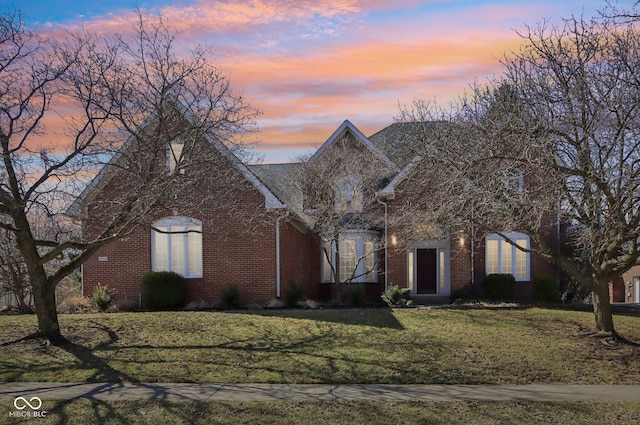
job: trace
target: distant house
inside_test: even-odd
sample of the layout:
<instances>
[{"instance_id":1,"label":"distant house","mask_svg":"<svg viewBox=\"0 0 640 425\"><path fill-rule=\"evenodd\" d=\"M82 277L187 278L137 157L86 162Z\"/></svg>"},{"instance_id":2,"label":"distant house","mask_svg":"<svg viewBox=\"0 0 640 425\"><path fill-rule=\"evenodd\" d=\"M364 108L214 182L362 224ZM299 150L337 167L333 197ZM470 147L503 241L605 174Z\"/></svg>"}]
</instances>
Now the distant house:
<instances>
[{"instance_id":1,"label":"distant house","mask_svg":"<svg viewBox=\"0 0 640 425\"><path fill-rule=\"evenodd\" d=\"M511 273L517 278L517 298L527 301L531 296L531 282L536 276L556 273L555 269L541 258L518 250L494 233L480 240L451 228L437 234L429 231L409 240L397 237L404 230L393 218L402 205L421 193L422 188L414 186L414 178L420 167L400 122L367 137L349 121L344 121L308 161L311 165L325 161L349 162L354 157L367 167L367 179L354 163L353 171L334 165L342 174L323 178L335 185L329 193L305 193L307 186L298 183L301 171L308 163L245 165L223 144L210 138L202 141L220 157L220 167L225 167L234 182L230 191L203 185L194 193L185 193L172 200L172 207L157 210L149 226L140 226L129 236L106 245L82 267L83 293L89 297L97 284L107 285L121 298L139 302L141 276L148 271L173 270L187 278L188 300L216 305L225 287L238 287L242 304L265 304L282 297L292 284L303 285L306 298L324 301L341 296L341 287L361 287L367 299L374 299L390 284L407 287L418 302L441 303L474 290L487 273ZM82 208L83 236L90 239L99 227L102 213L96 201L122 191L117 168L100 173L77 202ZM335 216L344 215L335 224L339 231L330 238L322 225L321 201L335 209ZM526 248L531 246L529 235L512 233L511 238ZM175 149L168 144L166 162L167 171L173 172ZM202 205L199 201L204 195L219 201ZM332 158L341 148L342 161ZM517 184L522 184L521 177L515 176ZM217 197L214 190L225 191Z\"/></svg>"},{"instance_id":2,"label":"distant house","mask_svg":"<svg viewBox=\"0 0 640 425\"><path fill-rule=\"evenodd\" d=\"M640 265L636 265L626 272L619 278L610 283L610 302L623 303L640 303Z\"/></svg>"}]
</instances>

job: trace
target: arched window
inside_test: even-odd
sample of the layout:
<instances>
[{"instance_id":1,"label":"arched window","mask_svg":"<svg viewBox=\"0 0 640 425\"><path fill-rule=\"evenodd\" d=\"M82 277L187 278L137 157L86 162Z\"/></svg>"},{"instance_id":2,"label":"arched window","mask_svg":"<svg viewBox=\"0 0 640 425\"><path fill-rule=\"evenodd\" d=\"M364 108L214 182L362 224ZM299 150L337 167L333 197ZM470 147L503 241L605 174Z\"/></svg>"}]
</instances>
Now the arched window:
<instances>
[{"instance_id":1,"label":"arched window","mask_svg":"<svg viewBox=\"0 0 640 425\"><path fill-rule=\"evenodd\" d=\"M347 178L338 180L335 190L335 208L337 212L344 212L349 213L358 212L362 212L363 208L363 191L361 179L354 177Z\"/></svg>"},{"instance_id":2,"label":"arched window","mask_svg":"<svg viewBox=\"0 0 640 425\"><path fill-rule=\"evenodd\" d=\"M154 222L152 226L151 238L152 254L152 271L173 271L187 278L202 278L202 225L200 221L186 217L170 217Z\"/></svg>"}]
</instances>

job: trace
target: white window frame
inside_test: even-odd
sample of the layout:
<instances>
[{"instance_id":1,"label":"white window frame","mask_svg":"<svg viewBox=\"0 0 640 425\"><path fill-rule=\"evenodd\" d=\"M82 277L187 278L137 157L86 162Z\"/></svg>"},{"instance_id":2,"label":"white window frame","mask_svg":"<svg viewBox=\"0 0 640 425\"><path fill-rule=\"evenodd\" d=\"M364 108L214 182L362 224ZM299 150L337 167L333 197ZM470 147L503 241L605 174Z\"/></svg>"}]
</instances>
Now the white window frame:
<instances>
[{"instance_id":1,"label":"white window frame","mask_svg":"<svg viewBox=\"0 0 640 425\"><path fill-rule=\"evenodd\" d=\"M485 270L486 274L496 273L505 274L510 274L514 276L516 281L522 282L531 280L531 264L530 253L521 250L515 246L507 242L503 236L494 233L487 236L485 242ZM530 249L530 237L526 234L515 232L503 233L505 237L514 242L520 241L524 241L524 246L520 245L525 249ZM489 241L497 241L497 258L492 260L497 260L497 270L490 270L489 267L491 253L489 249ZM519 276L517 270L519 258L524 258L525 264L525 272L524 276ZM504 264L506 258L509 258L508 265ZM510 250L507 252L504 250Z\"/></svg>"},{"instance_id":2,"label":"white window frame","mask_svg":"<svg viewBox=\"0 0 640 425\"><path fill-rule=\"evenodd\" d=\"M355 262L362 258L357 265L355 272L356 277L350 282L357 283L378 283L378 252L376 248L376 243L379 238L379 233L374 231L348 231L340 235L339 240L342 255L342 242L347 241L353 241L355 245ZM335 270L335 261L336 251L334 242L324 241L321 250L321 269L322 273L321 280L324 283L330 283L334 282L333 270ZM340 281L343 282L350 277L343 274L336 270L340 275ZM324 249L328 249L329 258L328 260ZM371 252L367 252L368 248ZM341 260L341 268L343 263ZM353 272L353 269L348 272Z\"/></svg>"},{"instance_id":3,"label":"white window frame","mask_svg":"<svg viewBox=\"0 0 640 425\"><path fill-rule=\"evenodd\" d=\"M523 172L518 169L510 169L505 174L505 184L508 191L516 194L521 197L524 183L523 180Z\"/></svg>"},{"instance_id":4,"label":"white window frame","mask_svg":"<svg viewBox=\"0 0 640 425\"><path fill-rule=\"evenodd\" d=\"M364 199L362 183L361 179L352 176L344 179L339 179L336 184L335 193L335 208L336 212L344 212L348 213L361 212L363 211L363 203Z\"/></svg>"},{"instance_id":5,"label":"white window frame","mask_svg":"<svg viewBox=\"0 0 640 425\"><path fill-rule=\"evenodd\" d=\"M203 278L203 255L202 232L202 223L198 220L187 217L177 216L162 219L157 221L152 224L151 237L151 249L152 271L173 271L181 275L186 278ZM158 241L161 236L167 239L166 260L166 267L161 267L158 263L157 254ZM179 270L174 269L172 258L173 253L171 248L177 243L181 245L184 257L182 260L183 267ZM190 266L190 262L197 264L195 274ZM192 246L190 246L190 241L195 242L198 249L194 251ZM188 231L189 227L200 227L194 231ZM170 233L162 233L153 229L163 230Z\"/></svg>"},{"instance_id":6,"label":"white window frame","mask_svg":"<svg viewBox=\"0 0 640 425\"><path fill-rule=\"evenodd\" d=\"M185 169L178 166L181 165L181 160L183 156L184 148L184 142L179 139L175 139L168 145L167 150L167 168L170 174L174 174L177 170L178 174L183 175L185 174ZM179 147L181 148L174 150L174 147Z\"/></svg>"}]
</instances>

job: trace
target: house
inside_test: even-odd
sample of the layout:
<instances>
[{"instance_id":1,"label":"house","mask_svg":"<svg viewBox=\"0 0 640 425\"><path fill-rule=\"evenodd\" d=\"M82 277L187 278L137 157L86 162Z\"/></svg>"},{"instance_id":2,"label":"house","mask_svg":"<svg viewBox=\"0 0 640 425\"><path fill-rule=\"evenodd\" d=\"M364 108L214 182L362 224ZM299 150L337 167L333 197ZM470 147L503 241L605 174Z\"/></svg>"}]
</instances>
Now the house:
<instances>
[{"instance_id":1,"label":"house","mask_svg":"<svg viewBox=\"0 0 640 425\"><path fill-rule=\"evenodd\" d=\"M122 238L104 246L82 267L83 293L88 297L99 283L114 290L117 298L139 303L141 279L144 273L154 270L173 270L187 278L187 300L217 304L224 287L237 286L243 304L265 304L284 295L292 284L302 285L308 298L323 301L343 297L345 288L360 288L367 299L375 299L391 284L409 288L417 302L442 303L475 290L486 273L512 273L518 282L517 298L526 300L531 298L531 280L536 276L556 273L554 268L536 255L519 250L494 233L483 237L453 229L430 230L430 223L420 225L422 232L413 232L411 238L405 238L407 224L398 219L403 204L421 195L421 191L412 181L421 168L403 123L396 123L368 137L349 121L344 121L318 150L305 163L247 165L240 161L226 145L207 135L200 135L197 142L216 158L215 172L224 174L225 185L203 183L177 193L150 212L150 219ZM95 238L104 220L104 212L99 201L116 197L124 185L118 168L107 165L88 187L76 203L85 239ZM189 175L191 166L179 163L189 147L178 140L167 140L165 156L157 164L163 172ZM532 242L527 234L510 233L515 243L529 249Z\"/></svg>"},{"instance_id":2,"label":"house","mask_svg":"<svg viewBox=\"0 0 640 425\"><path fill-rule=\"evenodd\" d=\"M640 265L634 266L626 272L619 278L610 283L610 302L614 303L640 303Z\"/></svg>"}]
</instances>

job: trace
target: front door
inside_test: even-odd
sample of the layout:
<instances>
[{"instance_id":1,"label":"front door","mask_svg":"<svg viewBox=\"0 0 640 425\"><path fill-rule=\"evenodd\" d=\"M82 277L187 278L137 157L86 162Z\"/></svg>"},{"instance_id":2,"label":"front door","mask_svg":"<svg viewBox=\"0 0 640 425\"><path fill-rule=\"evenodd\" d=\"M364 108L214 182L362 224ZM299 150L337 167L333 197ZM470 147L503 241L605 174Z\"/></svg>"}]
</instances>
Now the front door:
<instances>
[{"instance_id":1,"label":"front door","mask_svg":"<svg viewBox=\"0 0 640 425\"><path fill-rule=\"evenodd\" d=\"M437 294L438 280L437 253L437 249L433 248L434 249L416 249L416 263L417 267L416 274L416 294Z\"/></svg>"},{"instance_id":2,"label":"front door","mask_svg":"<svg viewBox=\"0 0 640 425\"><path fill-rule=\"evenodd\" d=\"M640 303L640 277L634 277L634 302L636 303Z\"/></svg>"}]
</instances>

